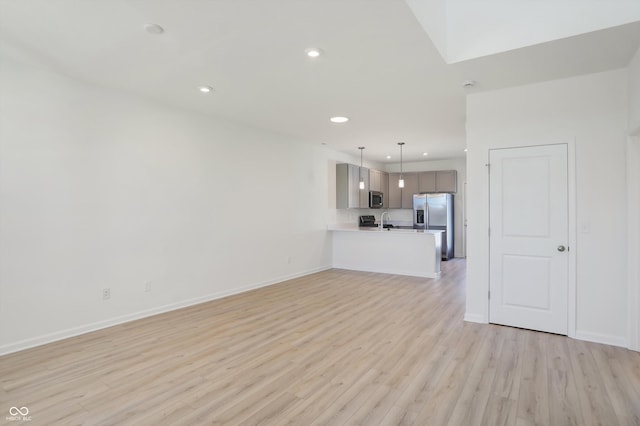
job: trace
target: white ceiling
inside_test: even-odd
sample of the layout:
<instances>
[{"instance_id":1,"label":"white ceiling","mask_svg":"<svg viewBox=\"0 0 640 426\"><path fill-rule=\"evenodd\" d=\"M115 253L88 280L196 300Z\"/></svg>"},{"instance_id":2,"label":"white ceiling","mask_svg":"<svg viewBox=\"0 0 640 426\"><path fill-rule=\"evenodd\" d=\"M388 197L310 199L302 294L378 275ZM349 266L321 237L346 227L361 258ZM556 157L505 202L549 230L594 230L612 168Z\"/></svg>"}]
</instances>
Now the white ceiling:
<instances>
[{"instance_id":1,"label":"white ceiling","mask_svg":"<svg viewBox=\"0 0 640 426\"><path fill-rule=\"evenodd\" d=\"M365 157L378 162L398 162L398 141L405 141L405 161L423 161L422 152L429 151L428 159L462 156L465 143L465 92L460 83L468 78L479 81L473 92L623 67L640 45L640 22L463 62L447 65L403 0L95 0L0 0L0 55L26 56L75 78L136 94L167 104L290 135L304 143L326 143L330 148L358 155L357 146L366 146ZM163 35L151 35L143 30L144 23L158 23L166 29ZM326 53L315 61L303 55L307 47L321 47ZM330 124L329 117L342 114L352 119L345 125ZM215 92L206 96L196 91L198 85L211 85Z\"/></svg>"}]
</instances>

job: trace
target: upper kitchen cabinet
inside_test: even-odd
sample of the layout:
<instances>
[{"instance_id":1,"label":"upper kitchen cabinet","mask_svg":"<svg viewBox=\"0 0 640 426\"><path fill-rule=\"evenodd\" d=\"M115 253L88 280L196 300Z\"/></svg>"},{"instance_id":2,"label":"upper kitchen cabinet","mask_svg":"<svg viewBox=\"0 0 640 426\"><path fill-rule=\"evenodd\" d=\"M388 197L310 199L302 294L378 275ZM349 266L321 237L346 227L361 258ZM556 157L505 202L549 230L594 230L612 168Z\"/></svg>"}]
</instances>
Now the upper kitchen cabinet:
<instances>
[{"instance_id":1,"label":"upper kitchen cabinet","mask_svg":"<svg viewBox=\"0 0 640 426\"><path fill-rule=\"evenodd\" d=\"M436 171L428 171L426 172L420 172L418 176L419 176L419 192L430 192L428 193L436 192Z\"/></svg>"},{"instance_id":2,"label":"upper kitchen cabinet","mask_svg":"<svg viewBox=\"0 0 640 426\"><path fill-rule=\"evenodd\" d=\"M379 190L380 182L380 172L376 170L370 168L369 173L369 182L370 190L373 191L381 191Z\"/></svg>"},{"instance_id":3,"label":"upper kitchen cabinet","mask_svg":"<svg viewBox=\"0 0 640 426\"><path fill-rule=\"evenodd\" d=\"M457 170L445 170L443 171L437 171L419 172L419 192L426 193L457 193Z\"/></svg>"},{"instance_id":4,"label":"upper kitchen cabinet","mask_svg":"<svg viewBox=\"0 0 640 426\"><path fill-rule=\"evenodd\" d=\"M398 185L400 174L398 173L389 173L389 190L388 203L385 207L396 209L404 208L409 209L413 208L413 194L419 193L418 186L418 173L403 173L404 183L404 188L399 188Z\"/></svg>"},{"instance_id":5,"label":"upper kitchen cabinet","mask_svg":"<svg viewBox=\"0 0 640 426\"><path fill-rule=\"evenodd\" d=\"M377 170L371 169L369 171L369 178L370 178L369 182L371 191L380 191L378 192L386 193L388 189L388 173Z\"/></svg>"},{"instance_id":6,"label":"upper kitchen cabinet","mask_svg":"<svg viewBox=\"0 0 640 426\"><path fill-rule=\"evenodd\" d=\"M336 208L340 209L353 208L368 208L369 204L369 169L350 164L336 164ZM361 176L365 184L365 189L358 188Z\"/></svg>"},{"instance_id":7,"label":"upper kitchen cabinet","mask_svg":"<svg viewBox=\"0 0 640 426\"><path fill-rule=\"evenodd\" d=\"M359 208L369 208L369 193L370 189L369 170L368 168L361 167L355 166L359 170L359 174L356 178L356 187L358 188L359 196ZM360 175L364 181L364 189L359 189Z\"/></svg>"},{"instance_id":8,"label":"upper kitchen cabinet","mask_svg":"<svg viewBox=\"0 0 640 426\"><path fill-rule=\"evenodd\" d=\"M385 172L381 172L380 179L380 190L383 194L383 208L389 208L389 203L388 199L389 195L389 174Z\"/></svg>"},{"instance_id":9,"label":"upper kitchen cabinet","mask_svg":"<svg viewBox=\"0 0 640 426\"><path fill-rule=\"evenodd\" d=\"M413 195L419 192L419 188L418 173L403 173L404 183L404 188L401 189L402 193L402 208L407 209L413 209Z\"/></svg>"},{"instance_id":10,"label":"upper kitchen cabinet","mask_svg":"<svg viewBox=\"0 0 640 426\"><path fill-rule=\"evenodd\" d=\"M446 170L444 171L436 171L436 192L445 193L457 193L457 170Z\"/></svg>"},{"instance_id":11,"label":"upper kitchen cabinet","mask_svg":"<svg viewBox=\"0 0 640 426\"><path fill-rule=\"evenodd\" d=\"M400 173L390 173L388 176L388 194L385 194L383 201L386 208L398 209L402 208L402 192L398 185Z\"/></svg>"}]
</instances>

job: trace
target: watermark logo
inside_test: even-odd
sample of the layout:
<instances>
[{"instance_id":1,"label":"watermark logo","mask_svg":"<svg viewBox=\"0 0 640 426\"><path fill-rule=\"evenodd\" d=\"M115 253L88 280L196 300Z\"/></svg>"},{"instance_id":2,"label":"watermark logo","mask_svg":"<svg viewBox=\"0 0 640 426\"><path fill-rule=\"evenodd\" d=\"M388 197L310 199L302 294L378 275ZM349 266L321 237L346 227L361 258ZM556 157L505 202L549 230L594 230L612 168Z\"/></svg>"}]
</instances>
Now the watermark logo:
<instances>
[{"instance_id":1,"label":"watermark logo","mask_svg":"<svg viewBox=\"0 0 640 426\"><path fill-rule=\"evenodd\" d=\"M24 406L20 408L13 406L9 410L9 416L4 417L8 421L30 421L33 419L28 415L29 411L28 407Z\"/></svg>"}]
</instances>

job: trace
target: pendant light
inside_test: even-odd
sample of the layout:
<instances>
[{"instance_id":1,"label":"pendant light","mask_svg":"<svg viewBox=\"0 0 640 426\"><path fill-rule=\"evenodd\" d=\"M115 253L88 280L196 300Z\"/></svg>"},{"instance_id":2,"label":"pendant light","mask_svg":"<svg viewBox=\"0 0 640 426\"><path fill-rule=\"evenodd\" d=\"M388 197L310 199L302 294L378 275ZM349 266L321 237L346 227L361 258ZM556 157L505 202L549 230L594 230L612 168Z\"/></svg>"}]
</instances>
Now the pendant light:
<instances>
[{"instance_id":1,"label":"pendant light","mask_svg":"<svg viewBox=\"0 0 640 426\"><path fill-rule=\"evenodd\" d=\"M365 147L359 147L358 149L360 150L361 154L361 163L359 171L359 189L361 190L365 189L365 184L364 180L362 176L363 160L363 149L364 151Z\"/></svg>"},{"instance_id":2,"label":"pendant light","mask_svg":"<svg viewBox=\"0 0 640 426\"><path fill-rule=\"evenodd\" d=\"M400 177L398 183L398 187L400 188L404 188L403 169L403 157L402 155L404 142L397 142L400 147Z\"/></svg>"}]
</instances>

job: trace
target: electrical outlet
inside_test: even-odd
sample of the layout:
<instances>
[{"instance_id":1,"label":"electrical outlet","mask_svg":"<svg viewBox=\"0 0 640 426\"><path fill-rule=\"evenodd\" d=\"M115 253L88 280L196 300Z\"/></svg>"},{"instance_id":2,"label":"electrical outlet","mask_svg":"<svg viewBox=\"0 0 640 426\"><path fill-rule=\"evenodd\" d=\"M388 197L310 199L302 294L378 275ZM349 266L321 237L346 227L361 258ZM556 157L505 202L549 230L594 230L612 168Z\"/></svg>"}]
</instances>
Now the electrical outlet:
<instances>
[{"instance_id":1,"label":"electrical outlet","mask_svg":"<svg viewBox=\"0 0 640 426\"><path fill-rule=\"evenodd\" d=\"M103 300L107 300L110 299L111 295L111 289L109 288L104 288L102 292L102 298Z\"/></svg>"},{"instance_id":2,"label":"electrical outlet","mask_svg":"<svg viewBox=\"0 0 640 426\"><path fill-rule=\"evenodd\" d=\"M152 283L151 281L147 281L145 284L145 292L151 292L152 290Z\"/></svg>"}]
</instances>

